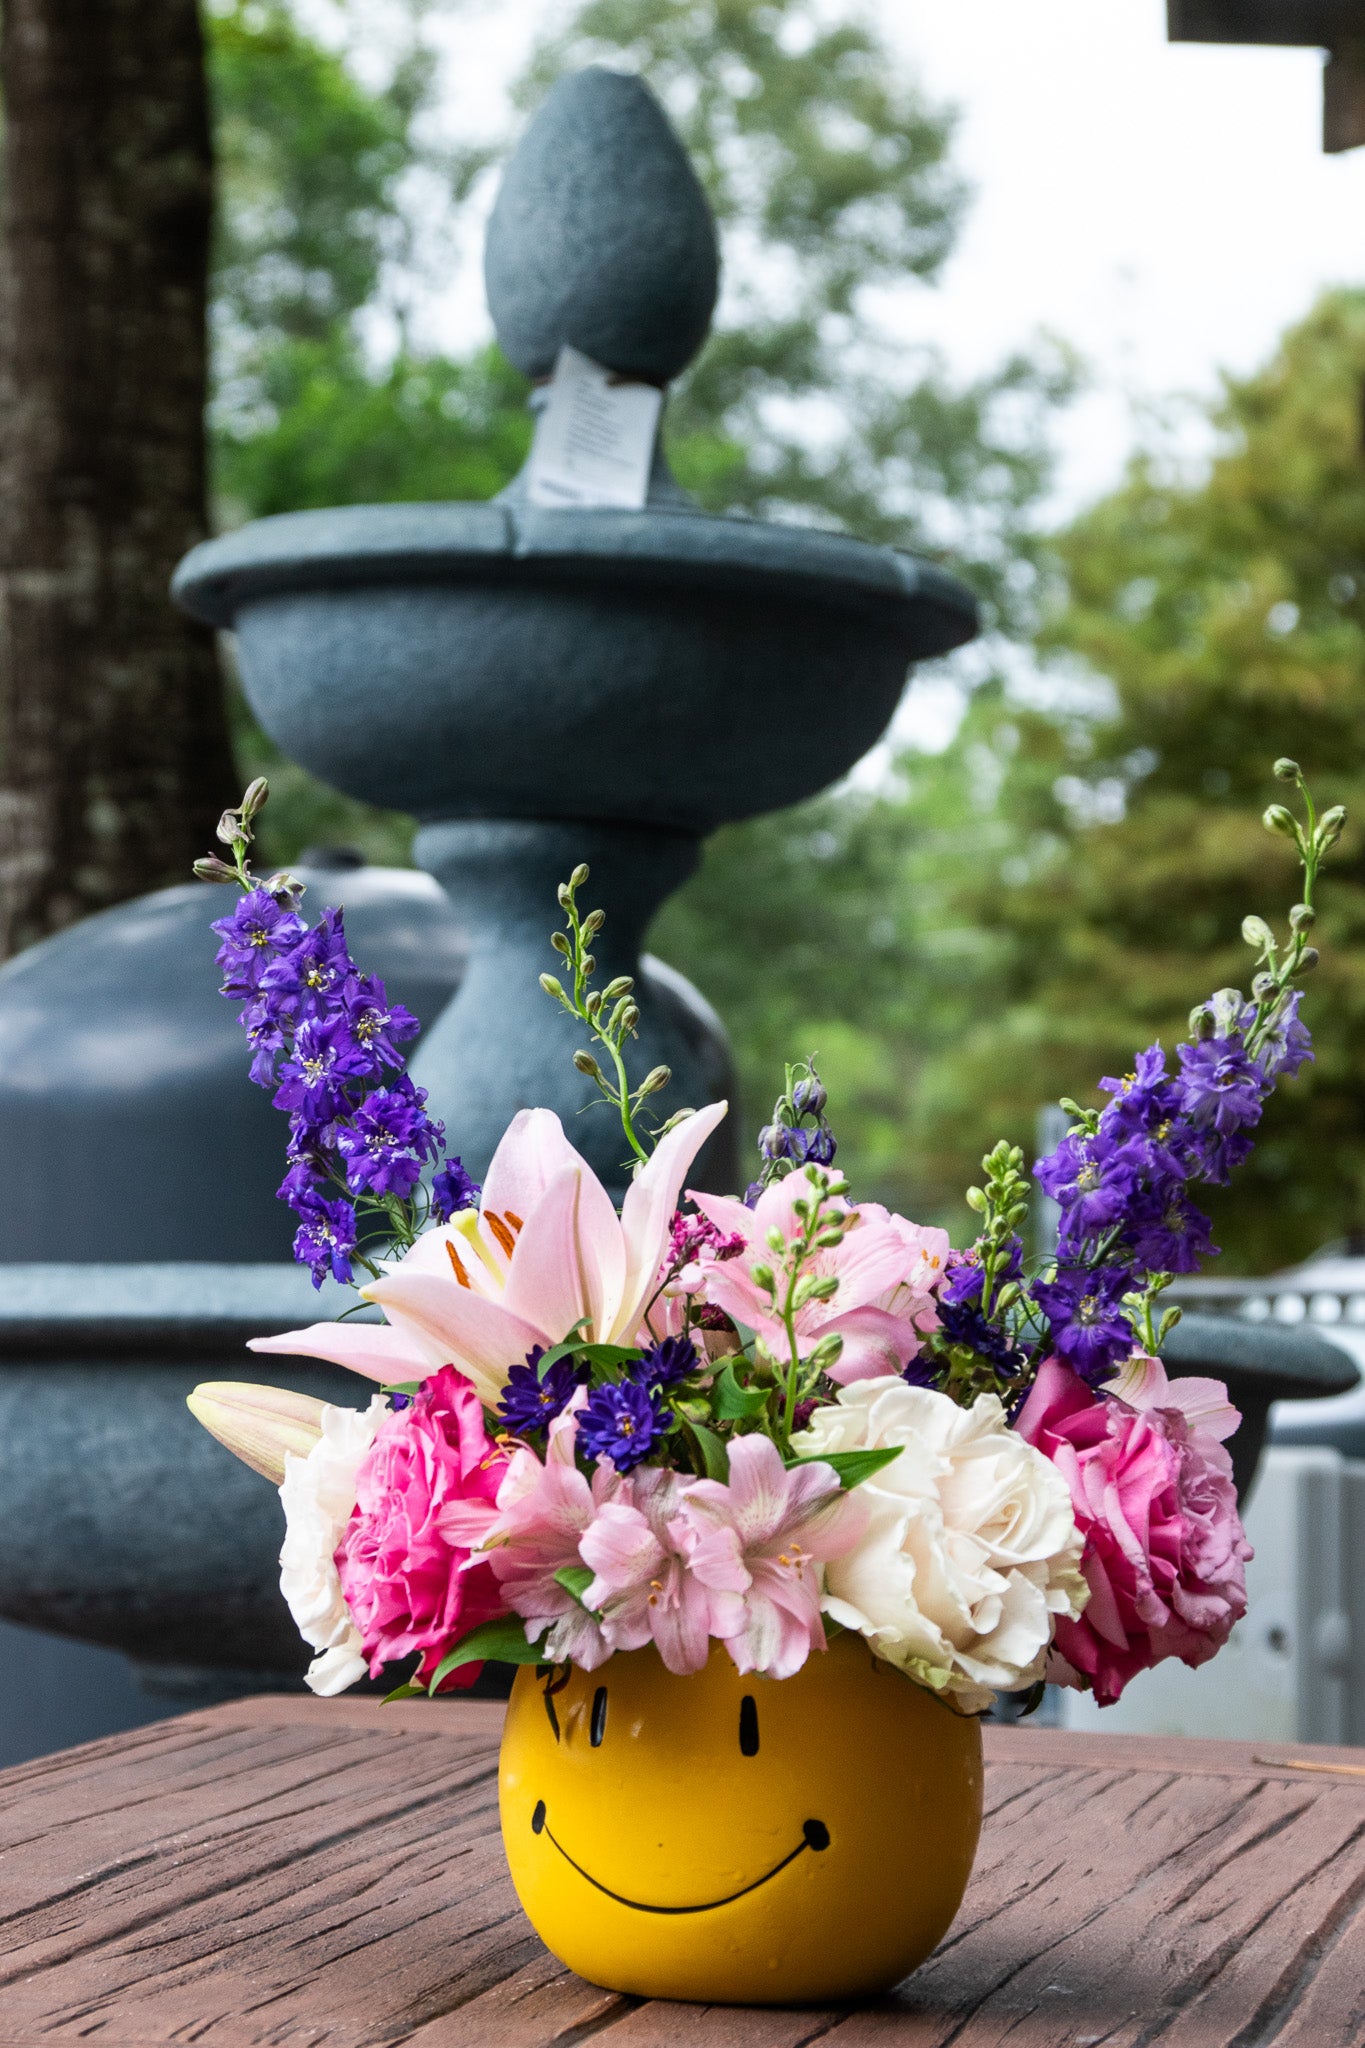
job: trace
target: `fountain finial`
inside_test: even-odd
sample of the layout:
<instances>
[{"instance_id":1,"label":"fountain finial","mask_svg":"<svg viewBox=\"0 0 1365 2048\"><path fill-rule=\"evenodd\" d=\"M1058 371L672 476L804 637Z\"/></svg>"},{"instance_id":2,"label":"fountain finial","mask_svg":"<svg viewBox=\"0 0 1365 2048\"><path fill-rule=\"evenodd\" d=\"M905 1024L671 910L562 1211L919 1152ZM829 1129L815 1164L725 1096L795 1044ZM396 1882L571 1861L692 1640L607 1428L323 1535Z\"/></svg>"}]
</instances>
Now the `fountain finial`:
<instances>
[{"instance_id":1,"label":"fountain finial","mask_svg":"<svg viewBox=\"0 0 1365 2048\"><path fill-rule=\"evenodd\" d=\"M484 256L487 297L500 344L512 363L533 379L549 376L564 343L623 376L663 385L679 374L697 352L708 331L718 289L719 261L714 218L686 151L650 88L637 76L594 66L559 79L531 123L505 172L489 225Z\"/></svg>"}]
</instances>

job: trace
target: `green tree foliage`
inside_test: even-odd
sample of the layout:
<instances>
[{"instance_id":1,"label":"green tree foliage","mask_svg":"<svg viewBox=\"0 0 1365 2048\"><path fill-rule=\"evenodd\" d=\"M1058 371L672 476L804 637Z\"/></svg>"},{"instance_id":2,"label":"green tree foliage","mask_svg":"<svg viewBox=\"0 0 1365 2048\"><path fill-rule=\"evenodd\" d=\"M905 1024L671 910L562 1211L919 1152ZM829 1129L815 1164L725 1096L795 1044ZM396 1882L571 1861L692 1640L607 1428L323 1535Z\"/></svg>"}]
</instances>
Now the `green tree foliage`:
<instances>
[{"instance_id":1,"label":"green tree foliage","mask_svg":"<svg viewBox=\"0 0 1365 2048\"><path fill-rule=\"evenodd\" d=\"M951 778L977 772L973 819L934 916L973 933L978 972L964 1033L930 1060L922 1077L921 1161L952 1160L958 1175L1002 1131L1025 1143L1037 1102L1125 1068L1139 1045L1184 1037L1190 1004L1218 984L1249 985L1253 958L1238 936L1247 911L1282 920L1293 887L1292 852L1260 827L1260 810L1279 795L1268 770L1278 754L1298 758L1323 803L1345 802L1353 819L1327 870L1320 927L1323 961L1307 1000L1318 1060L1274 1099L1254 1159L1216 1204L1216 1235L1235 1267L1268 1272L1365 1225L1365 876L1365 479L1361 410L1365 376L1365 292L1337 292L1323 299L1256 376L1228 383L1214 417L1214 459L1194 478L1156 448L1135 459L1123 487L1079 519L1057 544L1065 588L1042 639L1062 674L1073 664L1110 686L1089 714L1025 712L998 696L983 698L940 770ZM930 997L946 1017L946 990Z\"/></svg>"}]
</instances>

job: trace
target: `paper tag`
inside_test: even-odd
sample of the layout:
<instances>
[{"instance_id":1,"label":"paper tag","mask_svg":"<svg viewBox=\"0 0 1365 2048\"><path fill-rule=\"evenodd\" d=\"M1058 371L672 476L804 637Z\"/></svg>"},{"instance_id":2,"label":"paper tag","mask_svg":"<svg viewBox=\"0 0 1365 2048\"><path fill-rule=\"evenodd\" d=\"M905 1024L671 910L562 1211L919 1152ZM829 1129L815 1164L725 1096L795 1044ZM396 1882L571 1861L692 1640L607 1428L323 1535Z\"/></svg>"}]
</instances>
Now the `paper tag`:
<instances>
[{"instance_id":1,"label":"paper tag","mask_svg":"<svg viewBox=\"0 0 1365 2048\"><path fill-rule=\"evenodd\" d=\"M527 497L534 506L610 507L640 509L645 505L653 450L662 402L661 390L645 383L613 381L613 374L568 345L561 347L545 401L539 415L527 476Z\"/></svg>"}]
</instances>

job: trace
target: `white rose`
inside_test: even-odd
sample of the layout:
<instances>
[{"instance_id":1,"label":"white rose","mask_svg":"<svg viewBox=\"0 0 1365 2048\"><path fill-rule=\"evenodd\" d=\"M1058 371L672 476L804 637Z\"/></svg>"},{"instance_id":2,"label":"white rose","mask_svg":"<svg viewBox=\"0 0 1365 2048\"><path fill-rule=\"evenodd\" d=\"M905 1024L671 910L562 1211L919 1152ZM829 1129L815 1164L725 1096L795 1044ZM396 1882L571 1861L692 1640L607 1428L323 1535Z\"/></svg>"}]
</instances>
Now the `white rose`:
<instances>
[{"instance_id":1,"label":"white rose","mask_svg":"<svg viewBox=\"0 0 1365 2048\"><path fill-rule=\"evenodd\" d=\"M304 1640L320 1654L309 1667L305 1682L319 1695L332 1697L366 1674L361 1639L343 1594L334 1556L356 1504L358 1470L371 1447L378 1428L391 1412L384 1396L375 1396L366 1412L325 1405L320 1416L322 1435L305 1457L286 1452L284 1480L279 1490L286 1517L286 1533L280 1556L280 1588Z\"/></svg>"},{"instance_id":2,"label":"white rose","mask_svg":"<svg viewBox=\"0 0 1365 2048\"><path fill-rule=\"evenodd\" d=\"M1056 1615L1078 1616L1089 1591L1078 1569L1084 1541L1075 1524L1068 1487L1055 1466L1010 1428L998 1398L983 1394L966 1410L944 1394L887 1376L844 1387L835 1403L819 1408L792 1446L805 1456L900 1445L900 1455L856 1489L870 1513L866 1533L854 1551L827 1564L824 1609L834 1620L863 1634L877 1654L971 1713L990 1706L995 1689L1019 1690L1041 1677Z\"/></svg>"}]
</instances>

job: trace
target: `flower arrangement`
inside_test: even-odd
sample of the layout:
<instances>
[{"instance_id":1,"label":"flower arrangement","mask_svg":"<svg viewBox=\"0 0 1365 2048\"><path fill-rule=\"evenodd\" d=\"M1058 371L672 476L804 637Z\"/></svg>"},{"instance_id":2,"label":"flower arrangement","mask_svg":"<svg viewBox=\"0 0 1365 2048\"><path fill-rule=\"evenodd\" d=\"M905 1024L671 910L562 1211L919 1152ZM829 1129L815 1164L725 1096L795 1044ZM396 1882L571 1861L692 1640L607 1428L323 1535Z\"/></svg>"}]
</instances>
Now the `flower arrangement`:
<instances>
[{"instance_id":1,"label":"flower arrangement","mask_svg":"<svg viewBox=\"0 0 1365 2048\"><path fill-rule=\"evenodd\" d=\"M1066 1100L1072 1128L1034 1171L1062 1217L1056 1247L1026 1257L1028 1181L1020 1148L998 1144L966 1199L981 1223L968 1249L854 1194L843 1175L814 1060L794 1064L759 1143L759 1173L741 1199L686 1188L693 1161L727 1111L721 1102L650 1127L665 1068L632 1085L626 1057L638 1015L627 978L596 988L592 943L604 914L579 910L585 866L561 888L560 972L541 983L584 1032L575 1061L619 1119L631 1177L620 1209L547 1109L517 1115L478 1186L446 1146L401 1053L418 1024L350 959L339 910L306 925L293 877L254 878L248 854L267 786L254 783L195 872L240 888L237 908L217 923L224 994L240 1003L256 1080L290 1118L282 1195L299 1216L295 1253L314 1275L353 1283L385 1320L322 1322L251 1347L335 1361L379 1386L365 1410L335 1407L267 1387L209 1384L190 1397L194 1414L230 1448L279 1485L286 1516L281 1589L314 1656L307 1682L324 1695L411 1661L395 1697L468 1685L485 1659L587 1669L651 1643L672 1673L699 1671L718 1639L740 1671L790 1677L840 1629L860 1632L877 1656L966 1715L1053 1678L1112 1703L1137 1673L1170 1656L1198 1666L1216 1653L1245 1609L1245 1542L1225 1442L1240 1420L1218 1381L1167 1378L1158 1354L1179 1313L1161 1295L1216 1251L1193 1191L1224 1182L1247 1153L1268 1095L1313 1055L1299 1012L1319 866L1345 822L1339 807L1319 817L1296 763L1281 761L1305 815L1272 804L1264 822L1296 848L1303 884L1283 941L1257 916L1242 926L1256 963L1249 996L1225 988L1197 1006L1173 1060L1155 1044L1088 1109Z\"/></svg>"}]
</instances>

